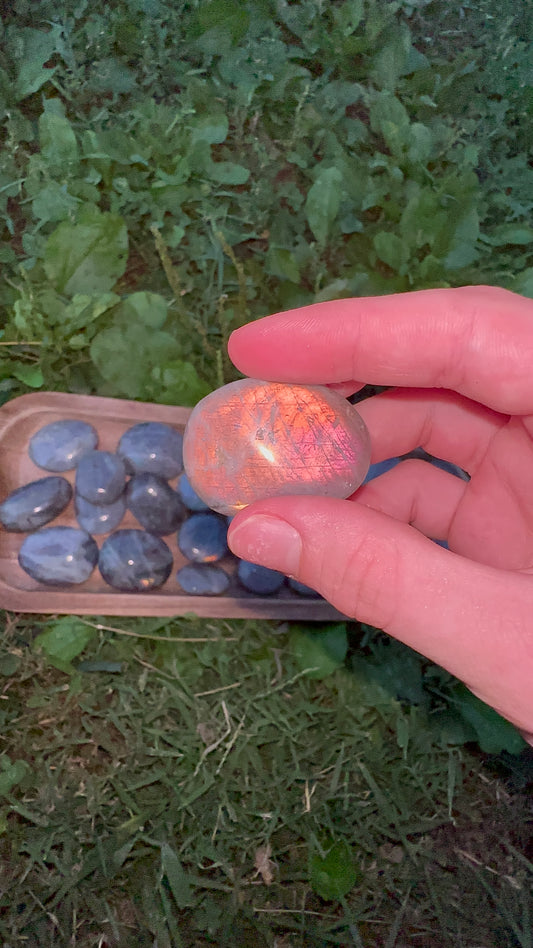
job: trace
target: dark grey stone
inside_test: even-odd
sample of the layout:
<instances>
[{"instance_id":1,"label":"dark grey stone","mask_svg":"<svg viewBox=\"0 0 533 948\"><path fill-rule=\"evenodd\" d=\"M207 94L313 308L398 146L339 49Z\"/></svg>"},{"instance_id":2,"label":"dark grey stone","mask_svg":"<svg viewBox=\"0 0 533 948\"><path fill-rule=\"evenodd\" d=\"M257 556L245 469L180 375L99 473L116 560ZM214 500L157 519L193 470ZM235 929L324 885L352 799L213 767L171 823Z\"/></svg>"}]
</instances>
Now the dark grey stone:
<instances>
[{"instance_id":1,"label":"dark grey stone","mask_svg":"<svg viewBox=\"0 0 533 948\"><path fill-rule=\"evenodd\" d=\"M178 533L178 546L185 557L194 562L214 562L221 559L228 553L227 538L227 525L225 517L214 512L199 512L191 515L182 525Z\"/></svg>"},{"instance_id":2,"label":"dark grey stone","mask_svg":"<svg viewBox=\"0 0 533 948\"><path fill-rule=\"evenodd\" d=\"M261 595L269 595L279 591L284 582L285 578L282 573L248 561L240 560L237 570L237 576L242 585L251 592Z\"/></svg>"},{"instance_id":3,"label":"dark grey stone","mask_svg":"<svg viewBox=\"0 0 533 948\"><path fill-rule=\"evenodd\" d=\"M105 505L98 505L92 504L79 495L75 494L74 501L75 511L78 522L81 527L91 534L98 535L110 532L118 526L123 518L126 511L126 504L124 495L120 496L113 504Z\"/></svg>"},{"instance_id":4,"label":"dark grey stone","mask_svg":"<svg viewBox=\"0 0 533 948\"><path fill-rule=\"evenodd\" d=\"M214 565L202 563L196 564L188 564L181 568L177 573L177 578L180 585L185 592L192 595L209 596L222 594L227 590L230 580L226 572L221 568Z\"/></svg>"},{"instance_id":5,"label":"dark grey stone","mask_svg":"<svg viewBox=\"0 0 533 948\"><path fill-rule=\"evenodd\" d=\"M170 426L162 423L154 422L145 422L136 425L129 429L122 435L117 450L120 456L124 458L127 464L129 473L149 472L170 480L183 470L183 436Z\"/></svg>"},{"instance_id":6,"label":"dark grey stone","mask_svg":"<svg viewBox=\"0 0 533 948\"><path fill-rule=\"evenodd\" d=\"M89 578L98 560L98 547L93 538L84 530L66 526L57 526L44 528L26 537L20 549L18 558L21 568L37 581L50 585L70 585L82 583Z\"/></svg>"},{"instance_id":7,"label":"dark grey stone","mask_svg":"<svg viewBox=\"0 0 533 948\"><path fill-rule=\"evenodd\" d=\"M83 456L77 466L75 483L76 491L83 498L93 504L113 504L125 490L126 482L126 467L122 458L115 454L105 451L93 451Z\"/></svg>"},{"instance_id":8,"label":"dark grey stone","mask_svg":"<svg viewBox=\"0 0 533 948\"><path fill-rule=\"evenodd\" d=\"M186 510L177 494L164 479L156 475L147 472L133 475L128 484L126 491L126 501L128 509L132 512L141 525L150 532L159 535L167 535L175 531L184 519L186 515Z\"/></svg>"},{"instance_id":9,"label":"dark grey stone","mask_svg":"<svg viewBox=\"0 0 533 948\"><path fill-rule=\"evenodd\" d=\"M31 531L44 525L52 520L65 509L72 496L72 489L70 483L64 478L60 476L50 476L29 483L14 490L0 506L0 521L6 530L16 532L22 532Z\"/></svg>"},{"instance_id":10,"label":"dark grey stone","mask_svg":"<svg viewBox=\"0 0 533 948\"><path fill-rule=\"evenodd\" d=\"M29 455L36 465L49 471L58 472L74 469L85 454L95 449L98 443L98 434L93 426L85 422L74 419L65 419L48 424L35 433L29 441Z\"/></svg>"},{"instance_id":11,"label":"dark grey stone","mask_svg":"<svg viewBox=\"0 0 533 948\"><path fill-rule=\"evenodd\" d=\"M160 586L165 582L171 573L173 562L171 551L163 540L142 530L124 529L115 532L105 539L100 550L99 567L102 576L108 584L122 591L147 592Z\"/></svg>"},{"instance_id":12,"label":"dark grey stone","mask_svg":"<svg viewBox=\"0 0 533 948\"><path fill-rule=\"evenodd\" d=\"M193 488L186 474L182 473L178 481L177 491L182 501L188 509L195 512L206 511L210 510L209 506L202 500Z\"/></svg>"},{"instance_id":13,"label":"dark grey stone","mask_svg":"<svg viewBox=\"0 0 533 948\"><path fill-rule=\"evenodd\" d=\"M306 585L298 581L293 578L288 578L288 584L291 589L300 595L309 598L323 598L317 591Z\"/></svg>"}]
</instances>

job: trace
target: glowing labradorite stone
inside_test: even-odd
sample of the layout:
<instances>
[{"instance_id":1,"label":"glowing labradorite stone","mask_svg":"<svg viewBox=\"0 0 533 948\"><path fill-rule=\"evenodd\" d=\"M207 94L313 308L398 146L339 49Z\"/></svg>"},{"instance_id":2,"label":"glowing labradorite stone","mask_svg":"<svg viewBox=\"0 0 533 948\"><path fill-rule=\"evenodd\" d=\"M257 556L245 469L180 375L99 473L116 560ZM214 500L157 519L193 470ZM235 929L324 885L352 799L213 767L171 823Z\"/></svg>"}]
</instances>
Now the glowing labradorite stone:
<instances>
[{"instance_id":1,"label":"glowing labradorite stone","mask_svg":"<svg viewBox=\"0 0 533 948\"><path fill-rule=\"evenodd\" d=\"M361 485L368 470L370 458L370 437L365 424L353 406L336 392L324 387L285 384L243 379L218 389L199 402L191 413L184 436L183 453L185 470L192 487L211 509L230 516L257 499L281 495L322 495L340 498L347 498Z\"/></svg>"}]
</instances>

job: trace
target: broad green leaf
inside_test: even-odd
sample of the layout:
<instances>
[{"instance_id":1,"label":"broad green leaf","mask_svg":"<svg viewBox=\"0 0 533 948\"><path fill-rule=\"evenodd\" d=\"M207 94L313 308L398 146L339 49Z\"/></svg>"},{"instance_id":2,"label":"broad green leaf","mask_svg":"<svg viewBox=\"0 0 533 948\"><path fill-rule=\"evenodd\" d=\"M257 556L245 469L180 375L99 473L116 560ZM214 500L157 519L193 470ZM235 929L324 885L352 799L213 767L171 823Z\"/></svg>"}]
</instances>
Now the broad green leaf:
<instances>
[{"instance_id":1,"label":"broad green leaf","mask_svg":"<svg viewBox=\"0 0 533 948\"><path fill-rule=\"evenodd\" d=\"M53 222L58 223L71 217L79 206L80 200L69 193L66 183L60 183L56 181L49 181L39 189L32 202L32 209L34 217L43 223Z\"/></svg>"},{"instance_id":2,"label":"broad green leaf","mask_svg":"<svg viewBox=\"0 0 533 948\"><path fill-rule=\"evenodd\" d=\"M405 266L409 258L409 248L403 240L395 234L390 232L381 231L373 237L373 244L379 258L390 267L394 270L401 271Z\"/></svg>"},{"instance_id":3,"label":"broad green leaf","mask_svg":"<svg viewBox=\"0 0 533 948\"><path fill-rule=\"evenodd\" d=\"M479 234L479 220L477 210L473 207L469 212L464 215L458 223L454 232L451 243L451 247L444 261L444 265L448 270L457 269L471 264L478 256L476 245Z\"/></svg>"},{"instance_id":4,"label":"broad green leaf","mask_svg":"<svg viewBox=\"0 0 533 948\"><path fill-rule=\"evenodd\" d=\"M510 289L527 297L533 298L533 267L529 267L516 277L509 287Z\"/></svg>"},{"instance_id":5,"label":"broad green leaf","mask_svg":"<svg viewBox=\"0 0 533 948\"><path fill-rule=\"evenodd\" d=\"M491 754L497 754L505 750L512 754L519 754L528 746L516 728L508 721L502 717L491 707L479 699L462 684L458 683L453 690L451 699L452 703L462 716L475 730L480 748L485 752Z\"/></svg>"},{"instance_id":6,"label":"broad green leaf","mask_svg":"<svg viewBox=\"0 0 533 948\"><path fill-rule=\"evenodd\" d=\"M9 795L14 786L21 782L30 771L29 765L23 760L19 760L12 762L5 754L0 760L0 796L4 796Z\"/></svg>"},{"instance_id":7,"label":"broad green leaf","mask_svg":"<svg viewBox=\"0 0 533 948\"><path fill-rule=\"evenodd\" d=\"M34 641L34 647L44 652L51 664L63 670L67 670L72 660L82 652L93 637L95 633L93 629L74 617L64 616L51 623L44 632L37 636Z\"/></svg>"},{"instance_id":8,"label":"broad green leaf","mask_svg":"<svg viewBox=\"0 0 533 948\"><path fill-rule=\"evenodd\" d=\"M90 76L87 84L93 90L100 93L112 93L114 96L131 92L136 87L137 81L135 73L121 60L115 57L109 57L98 62L97 67Z\"/></svg>"},{"instance_id":9,"label":"broad green leaf","mask_svg":"<svg viewBox=\"0 0 533 948\"><path fill-rule=\"evenodd\" d=\"M78 149L76 136L69 120L64 116L49 108L42 113L39 119L39 139L42 157L49 163L54 174L59 170L68 169L70 165L78 160Z\"/></svg>"},{"instance_id":10,"label":"broad green leaf","mask_svg":"<svg viewBox=\"0 0 533 948\"><path fill-rule=\"evenodd\" d=\"M52 57L57 50L63 27L55 23L48 31L30 28L20 28L13 26L8 29L6 39L6 48L17 71L14 91L17 99L23 99L40 89L56 72L57 67L46 67L45 65Z\"/></svg>"},{"instance_id":11,"label":"broad green leaf","mask_svg":"<svg viewBox=\"0 0 533 948\"><path fill-rule=\"evenodd\" d=\"M126 397L136 399L150 397L151 374L154 368L180 355L180 347L174 338L168 333L151 329L141 323L134 322L128 326L114 326L99 332L92 342L90 350L91 359L109 386L108 395Z\"/></svg>"},{"instance_id":12,"label":"broad green leaf","mask_svg":"<svg viewBox=\"0 0 533 948\"><path fill-rule=\"evenodd\" d=\"M172 894L179 909L183 909L194 904L195 900L188 874L185 871L176 853L168 844L164 843L161 847L161 869L169 884Z\"/></svg>"},{"instance_id":13,"label":"broad green leaf","mask_svg":"<svg viewBox=\"0 0 533 948\"><path fill-rule=\"evenodd\" d=\"M38 389L44 384L44 380L41 368L37 365L32 365L24 363L13 363L11 369L12 374L15 378L32 388Z\"/></svg>"},{"instance_id":14,"label":"broad green leaf","mask_svg":"<svg viewBox=\"0 0 533 948\"><path fill-rule=\"evenodd\" d=\"M227 136L229 127L228 118L224 113L218 112L212 114L204 115L197 118L192 127L192 143L194 144L200 141L204 141L210 144L218 144L224 142Z\"/></svg>"},{"instance_id":15,"label":"broad green leaf","mask_svg":"<svg viewBox=\"0 0 533 948\"><path fill-rule=\"evenodd\" d=\"M44 265L47 276L59 292L67 294L105 292L111 289L126 269L128 241L126 226L120 215L100 211L96 206L86 205L80 210L76 224L66 220L58 226L48 239L45 246Z\"/></svg>"},{"instance_id":16,"label":"broad green leaf","mask_svg":"<svg viewBox=\"0 0 533 948\"><path fill-rule=\"evenodd\" d=\"M168 305L166 301L161 295L147 291L141 291L132 294L124 300L113 311L113 325L128 327L132 322L141 324L149 329L160 329L167 319Z\"/></svg>"},{"instance_id":17,"label":"broad green leaf","mask_svg":"<svg viewBox=\"0 0 533 948\"><path fill-rule=\"evenodd\" d=\"M305 212L308 223L319 244L324 245L328 237L330 230L339 210L341 199L342 173L336 168L330 167L321 171L309 191L307 197L305 205Z\"/></svg>"},{"instance_id":18,"label":"broad green leaf","mask_svg":"<svg viewBox=\"0 0 533 948\"><path fill-rule=\"evenodd\" d=\"M364 5L363 0L345 0L337 9L333 8L333 16L336 24L344 36L348 36L355 32L364 16Z\"/></svg>"},{"instance_id":19,"label":"broad green leaf","mask_svg":"<svg viewBox=\"0 0 533 948\"><path fill-rule=\"evenodd\" d=\"M203 2L199 5L198 18L199 27L203 33L210 33L213 41L219 38L219 44L226 35L235 44L241 40L247 31L249 20L249 15L244 5L238 0L210 0L210 2Z\"/></svg>"},{"instance_id":20,"label":"broad green leaf","mask_svg":"<svg viewBox=\"0 0 533 948\"><path fill-rule=\"evenodd\" d=\"M193 406L211 391L210 386L200 378L194 366L189 362L178 360L167 362L160 366L154 367L151 374L152 383L147 383L147 394L159 403L163 404Z\"/></svg>"},{"instance_id":21,"label":"broad green leaf","mask_svg":"<svg viewBox=\"0 0 533 948\"><path fill-rule=\"evenodd\" d=\"M377 85L392 92L396 89L399 77L403 75L407 64L411 45L410 31L405 23L398 23L391 32L388 41L380 48L375 57L372 75Z\"/></svg>"},{"instance_id":22,"label":"broad green leaf","mask_svg":"<svg viewBox=\"0 0 533 948\"><path fill-rule=\"evenodd\" d=\"M231 185L241 185L246 183L250 175L250 170L239 164L227 161L220 161L216 162L210 162L206 169L210 178L222 184Z\"/></svg>"},{"instance_id":23,"label":"broad green leaf","mask_svg":"<svg viewBox=\"0 0 533 948\"><path fill-rule=\"evenodd\" d=\"M310 678L322 679L327 677L343 665L347 652L348 644L346 627L345 623L338 623L316 631L297 626L293 627L290 637L291 650L301 671L307 671Z\"/></svg>"},{"instance_id":24,"label":"broad green leaf","mask_svg":"<svg viewBox=\"0 0 533 948\"><path fill-rule=\"evenodd\" d=\"M311 887L322 898L326 900L340 900L351 890L361 878L361 874L355 864L351 850L347 842L342 840L324 847L325 853L324 858L316 851L311 854L309 860L309 879Z\"/></svg>"},{"instance_id":25,"label":"broad green leaf","mask_svg":"<svg viewBox=\"0 0 533 948\"><path fill-rule=\"evenodd\" d=\"M533 242L533 229L523 226L519 226L511 224L504 224L494 229L486 239L491 244L496 246L513 245L527 245Z\"/></svg>"},{"instance_id":26,"label":"broad green leaf","mask_svg":"<svg viewBox=\"0 0 533 948\"><path fill-rule=\"evenodd\" d=\"M292 252L284 248L274 246L270 246L266 258L266 269L268 273L280 278L289 280L294 283L299 283L300 279L300 270L298 262Z\"/></svg>"}]
</instances>

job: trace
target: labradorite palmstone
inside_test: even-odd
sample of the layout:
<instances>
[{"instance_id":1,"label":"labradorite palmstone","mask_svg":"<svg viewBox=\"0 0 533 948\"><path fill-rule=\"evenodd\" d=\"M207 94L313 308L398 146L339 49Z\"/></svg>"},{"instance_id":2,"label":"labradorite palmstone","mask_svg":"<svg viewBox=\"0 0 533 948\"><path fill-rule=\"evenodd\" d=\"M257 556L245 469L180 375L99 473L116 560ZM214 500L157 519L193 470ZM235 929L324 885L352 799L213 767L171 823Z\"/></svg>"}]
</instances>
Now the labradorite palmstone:
<instances>
[{"instance_id":1,"label":"labradorite palmstone","mask_svg":"<svg viewBox=\"0 0 533 948\"><path fill-rule=\"evenodd\" d=\"M227 538L227 525L225 517L212 512L200 512L192 515L183 523L178 533L178 545L180 550L186 558L194 562L206 563L220 560L228 553Z\"/></svg>"},{"instance_id":2,"label":"labradorite palmstone","mask_svg":"<svg viewBox=\"0 0 533 948\"><path fill-rule=\"evenodd\" d=\"M89 578L98 560L98 547L93 538L84 530L66 526L57 526L44 528L26 537L19 551L19 563L22 569L37 581L50 585L70 585L82 583Z\"/></svg>"},{"instance_id":3,"label":"labradorite palmstone","mask_svg":"<svg viewBox=\"0 0 533 948\"><path fill-rule=\"evenodd\" d=\"M182 501L190 511L198 512L202 511L206 512L210 509L206 503L202 500L193 488L186 474L182 473L178 480L177 491Z\"/></svg>"},{"instance_id":4,"label":"labradorite palmstone","mask_svg":"<svg viewBox=\"0 0 533 948\"><path fill-rule=\"evenodd\" d=\"M186 510L177 494L163 478L150 473L145 472L134 475L128 483L126 491L126 499L127 507L146 530L157 535L167 535L175 531L185 518Z\"/></svg>"},{"instance_id":5,"label":"labradorite palmstone","mask_svg":"<svg viewBox=\"0 0 533 948\"><path fill-rule=\"evenodd\" d=\"M285 580L285 576L279 572L245 560L240 560L237 570L237 578L246 589L258 595L269 595L279 591Z\"/></svg>"},{"instance_id":6,"label":"labradorite palmstone","mask_svg":"<svg viewBox=\"0 0 533 948\"><path fill-rule=\"evenodd\" d=\"M126 482L126 467L122 458L117 455L107 451L99 451L95 450L83 456L77 467L75 485L77 493L86 500L93 504L113 504L125 490Z\"/></svg>"},{"instance_id":7,"label":"labradorite palmstone","mask_svg":"<svg viewBox=\"0 0 533 948\"><path fill-rule=\"evenodd\" d=\"M52 520L65 509L72 496L72 487L64 477L58 476L51 476L36 480L14 490L0 506L0 521L6 530L16 532L24 532L34 530L44 525Z\"/></svg>"},{"instance_id":8,"label":"labradorite palmstone","mask_svg":"<svg viewBox=\"0 0 533 948\"><path fill-rule=\"evenodd\" d=\"M184 566L177 572L177 580L184 591L189 594L203 596L221 595L227 590L230 582L229 577L223 569L214 565L202 563L192 563Z\"/></svg>"},{"instance_id":9,"label":"labradorite palmstone","mask_svg":"<svg viewBox=\"0 0 533 948\"><path fill-rule=\"evenodd\" d=\"M41 468L54 472L59 472L74 469L85 454L95 449L98 443L98 435L94 427L88 423L74 419L65 419L48 424L35 433L29 441L29 454L34 463Z\"/></svg>"},{"instance_id":10,"label":"labradorite palmstone","mask_svg":"<svg viewBox=\"0 0 533 948\"><path fill-rule=\"evenodd\" d=\"M160 422L144 422L136 425L127 430L120 439L117 450L118 454L125 460L129 473L137 473L146 472L158 475L166 479L171 479L177 476L183 469L183 436L170 426Z\"/></svg>"},{"instance_id":11,"label":"labradorite palmstone","mask_svg":"<svg viewBox=\"0 0 533 948\"><path fill-rule=\"evenodd\" d=\"M171 551L161 538L142 530L132 529L123 529L115 532L105 539L101 547L98 566L103 579L110 585L122 591L146 592L159 587L165 582L171 573L173 562Z\"/></svg>"},{"instance_id":12,"label":"labradorite palmstone","mask_svg":"<svg viewBox=\"0 0 533 948\"><path fill-rule=\"evenodd\" d=\"M80 526L91 534L100 535L114 530L121 522L126 511L125 495L121 495L113 504L101 505L92 504L76 493L74 500L76 517Z\"/></svg>"}]
</instances>

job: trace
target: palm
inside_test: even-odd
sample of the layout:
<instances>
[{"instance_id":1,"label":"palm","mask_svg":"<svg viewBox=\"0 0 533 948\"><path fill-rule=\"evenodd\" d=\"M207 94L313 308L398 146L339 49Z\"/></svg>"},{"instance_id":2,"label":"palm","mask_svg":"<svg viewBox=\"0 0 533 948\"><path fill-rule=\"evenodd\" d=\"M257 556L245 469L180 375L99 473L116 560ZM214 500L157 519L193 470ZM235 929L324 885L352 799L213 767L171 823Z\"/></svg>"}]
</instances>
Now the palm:
<instances>
[{"instance_id":1,"label":"palm","mask_svg":"<svg viewBox=\"0 0 533 948\"><path fill-rule=\"evenodd\" d=\"M533 416L521 418L512 417L495 434L483 455L471 470L471 478L450 522L448 540L451 549L472 559L505 569L530 570L533 566L533 494L532 485L533 459L533 441L527 429L533 430Z\"/></svg>"}]
</instances>

